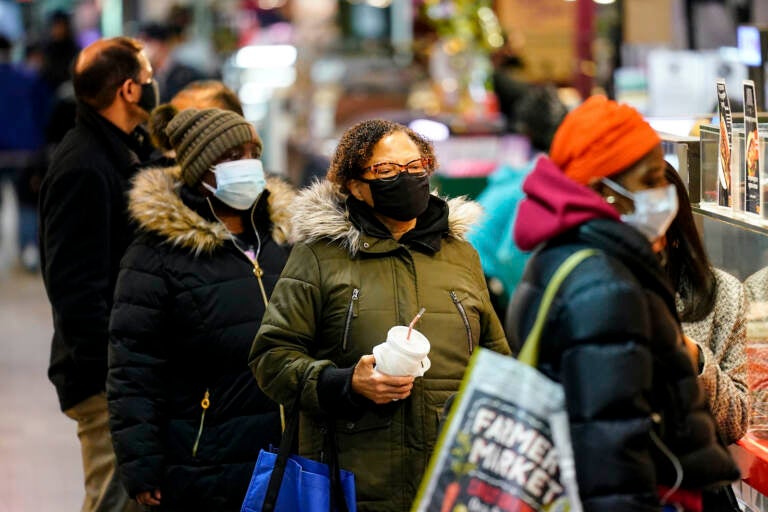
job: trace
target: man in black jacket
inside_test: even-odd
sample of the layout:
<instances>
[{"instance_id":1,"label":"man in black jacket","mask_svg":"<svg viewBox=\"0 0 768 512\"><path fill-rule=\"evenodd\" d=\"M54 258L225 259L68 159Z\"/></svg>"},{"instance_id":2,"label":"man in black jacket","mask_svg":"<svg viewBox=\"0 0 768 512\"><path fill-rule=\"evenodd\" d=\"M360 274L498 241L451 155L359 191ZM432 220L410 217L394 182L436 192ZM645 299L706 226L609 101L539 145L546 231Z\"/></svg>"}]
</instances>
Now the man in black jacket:
<instances>
[{"instance_id":1,"label":"man in black jacket","mask_svg":"<svg viewBox=\"0 0 768 512\"><path fill-rule=\"evenodd\" d=\"M53 311L54 331L48 375L56 387L61 407L67 416L77 421L84 468L86 495L82 511L119 511L133 509L138 506L130 501L115 475L115 458L109 433L105 385L107 368L108 322L120 259L133 237L127 214L126 191L139 163L149 156L148 136L139 127L157 103L157 89L151 66L138 41L123 37L98 40L83 50L75 62L73 82L78 105L76 125L59 144L41 189L40 204L41 261L45 286Z\"/></svg>"}]
</instances>

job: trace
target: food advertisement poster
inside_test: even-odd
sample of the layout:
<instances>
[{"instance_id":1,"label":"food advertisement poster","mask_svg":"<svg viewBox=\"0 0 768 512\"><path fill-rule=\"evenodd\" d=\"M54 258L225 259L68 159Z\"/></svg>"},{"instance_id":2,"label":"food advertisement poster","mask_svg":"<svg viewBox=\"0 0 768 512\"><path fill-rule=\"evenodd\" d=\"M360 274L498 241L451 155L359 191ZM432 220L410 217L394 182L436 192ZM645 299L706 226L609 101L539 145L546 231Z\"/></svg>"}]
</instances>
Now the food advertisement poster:
<instances>
[{"instance_id":1,"label":"food advertisement poster","mask_svg":"<svg viewBox=\"0 0 768 512\"><path fill-rule=\"evenodd\" d=\"M719 147L718 170L718 204L721 206L731 206L731 196L732 192L730 166L731 160L732 138L732 118L729 99L727 93L725 79L719 79L716 84L718 104L719 122Z\"/></svg>"},{"instance_id":2,"label":"food advertisement poster","mask_svg":"<svg viewBox=\"0 0 768 512\"><path fill-rule=\"evenodd\" d=\"M748 213L761 214L760 187L759 150L759 141L756 98L754 82L750 81L744 81L744 113L745 135L745 158L746 176L745 209Z\"/></svg>"}]
</instances>

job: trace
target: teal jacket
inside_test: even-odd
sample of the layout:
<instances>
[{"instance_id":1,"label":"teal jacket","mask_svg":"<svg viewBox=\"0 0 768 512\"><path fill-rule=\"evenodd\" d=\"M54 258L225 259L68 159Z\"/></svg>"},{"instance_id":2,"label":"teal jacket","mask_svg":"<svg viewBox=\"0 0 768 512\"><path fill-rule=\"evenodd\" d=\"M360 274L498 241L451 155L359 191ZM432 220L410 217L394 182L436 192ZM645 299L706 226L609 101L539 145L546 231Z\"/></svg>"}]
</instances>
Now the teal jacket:
<instances>
[{"instance_id":1,"label":"teal jacket","mask_svg":"<svg viewBox=\"0 0 768 512\"><path fill-rule=\"evenodd\" d=\"M523 181L533 168L533 160L527 166L520 168L502 164L489 178L488 184L477 200L484 209L484 215L481 220L467 236L468 241L473 245L479 254L483 271L488 278L496 278L504 287L503 297L504 304L508 301L521 278L530 253L523 252L515 245L512 234L518 205L525 196L522 190Z\"/></svg>"}]
</instances>

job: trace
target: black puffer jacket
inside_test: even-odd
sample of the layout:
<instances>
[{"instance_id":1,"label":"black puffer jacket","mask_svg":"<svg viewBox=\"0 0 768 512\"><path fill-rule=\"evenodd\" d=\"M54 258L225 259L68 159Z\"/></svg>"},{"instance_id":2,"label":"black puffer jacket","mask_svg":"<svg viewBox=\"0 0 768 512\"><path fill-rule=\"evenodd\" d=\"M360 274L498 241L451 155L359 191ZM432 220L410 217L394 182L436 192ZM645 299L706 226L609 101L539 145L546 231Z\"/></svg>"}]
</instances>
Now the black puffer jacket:
<instances>
[{"instance_id":1,"label":"black puffer jacket","mask_svg":"<svg viewBox=\"0 0 768 512\"><path fill-rule=\"evenodd\" d=\"M225 227L214 218L208 202L180 184L173 169L150 169L138 174L130 195L130 211L143 230L123 257L110 324L109 371L107 383L111 427L121 478L131 496L158 488L162 493L161 510L239 511L259 449L280 442L279 408L260 391L247 365L249 350L265 308L253 265L234 243ZM266 293L270 294L288 257L286 238L289 207L294 192L282 182L268 180L268 189L251 211L260 239L259 261ZM205 414L201 403L208 398Z\"/></svg>"},{"instance_id":2,"label":"black puffer jacket","mask_svg":"<svg viewBox=\"0 0 768 512\"><path fill-rule=\"evenodd\" d=\"M104 391L107 368L108 322L120 261L134 234L126 212L129 183L140 163L149 157L148 135L139 128L129 136L86 104L78 104L76 127L68 132L56 149L40 191L40 241L41 265L46 291L52 307L54 331L51 348L48 376L56 387L61 409L66 411L89 397Z\"/></svg>"},{"instance_id":3,"label":"black puffer jacket","mask_svg":"<svg viewBox=\"0 0 768 512\"><path fill-rule=\"evenodd\" d=\"M586 511L660 511L656 485L673 486L676 474L671 459L663 454L661 445L668 447L683 467L682 488L699 489L738 478L738 472L726 451L716 443L714 425L709 415L693 368L681 340L681 331L676 312L673 293L658 262L647 241L635 230L615 220L598 219L587 222L551 240L545 247L534 254L510 307L510 333L518 347L532 327L544 289L558 267L567 257L582 248L596 248L600 252L584 261L564 282L551 309L542 337L539 369L565 386L579 488Z\"/></svg>"},{"instance_id":4,"label":"black puffer jacket","mask_svg":"<svg viewBox=\"0 0 768 512\"><path fill-rule=\"evenodd\" d=\"M564 386L580 495L586 512L658 512L661 508L657 485L673 487L676 479L675 462L682 471L682 488L696 490L738 479L738 471L727 451L716 442L714 423L706 407L695 371L684 345L672 288L647 239L636 230L620 221L618 212L596 192L567 178L548 158L540 158L523 185L527 197L520 205L515 223L515 242L526 251L538 246L511 301L507 327L513 344L519 346L532 327L545 288L561 263L570 255L585 247L599 251L581 263L564 281L549 312L542 336L539 369Z\"/></svg>"}]
</instances>

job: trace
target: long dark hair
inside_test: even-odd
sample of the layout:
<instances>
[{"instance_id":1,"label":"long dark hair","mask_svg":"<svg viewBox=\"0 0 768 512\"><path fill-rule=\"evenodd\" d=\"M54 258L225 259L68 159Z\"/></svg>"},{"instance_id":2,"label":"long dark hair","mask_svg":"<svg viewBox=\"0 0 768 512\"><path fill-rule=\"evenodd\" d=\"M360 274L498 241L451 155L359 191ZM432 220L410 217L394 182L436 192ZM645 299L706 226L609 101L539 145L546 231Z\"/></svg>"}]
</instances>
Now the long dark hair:
<instances>
[{"instance_id":1,"label":"long dark hair","mask_svg":"<svg viewBox=\"0 0 768 512\"><path fill-rule=\"evenodd\" d=\"M691 207L686 188L678 173L671 164L666 163L665 176L669 183L675 186L678 198L678 213L666 233L667 243L666 249L668 254L666 270L672 284L682 300L684 307L680 315L683 322L695 322L703 319L712 311L715 301L716 283L715 276L693 218Z\"/></svg>"}]
</instances>

